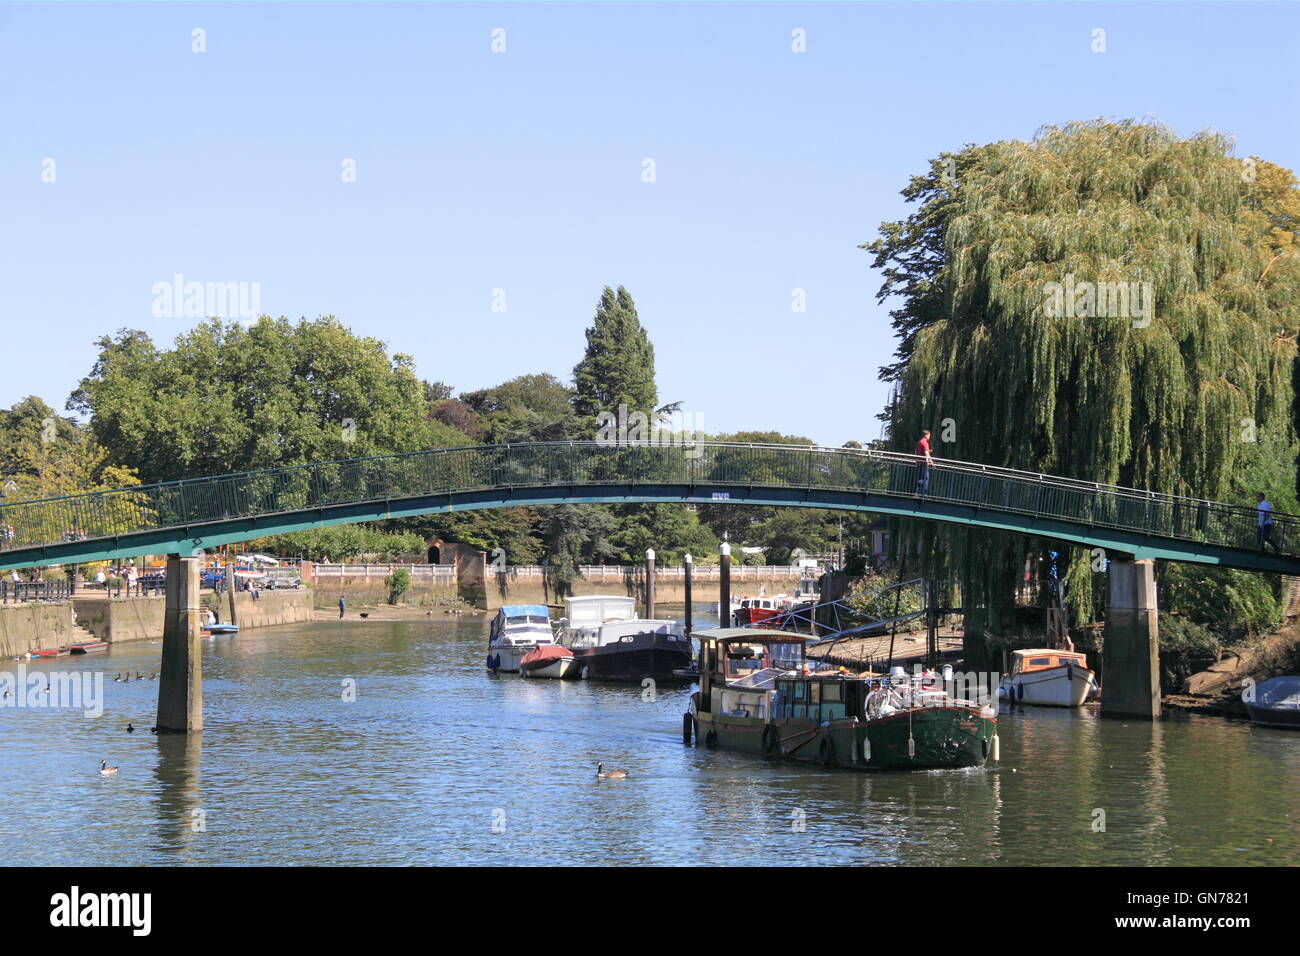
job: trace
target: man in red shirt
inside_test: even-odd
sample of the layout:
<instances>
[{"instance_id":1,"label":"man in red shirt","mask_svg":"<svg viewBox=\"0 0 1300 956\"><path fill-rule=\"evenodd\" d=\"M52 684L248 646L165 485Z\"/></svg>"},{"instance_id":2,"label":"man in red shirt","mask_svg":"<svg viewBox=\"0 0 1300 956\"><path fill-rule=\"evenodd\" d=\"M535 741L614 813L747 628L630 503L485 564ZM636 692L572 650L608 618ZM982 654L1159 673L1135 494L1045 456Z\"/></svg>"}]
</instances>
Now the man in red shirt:
<instances>
[{"instance_id":1,"label":"man in red shirt","mask_svg":"<svg viewBox=\"0 0 1300 956\"><path fill-rule=\"evenodd\" d=\"M918 477L914 493L921 495L927 494L930 475L930 468L933 463L929 440L931 432L927 429L923 429L922 434L915 447L914 452L918 460Z\"/></svg>"}]
</instances>

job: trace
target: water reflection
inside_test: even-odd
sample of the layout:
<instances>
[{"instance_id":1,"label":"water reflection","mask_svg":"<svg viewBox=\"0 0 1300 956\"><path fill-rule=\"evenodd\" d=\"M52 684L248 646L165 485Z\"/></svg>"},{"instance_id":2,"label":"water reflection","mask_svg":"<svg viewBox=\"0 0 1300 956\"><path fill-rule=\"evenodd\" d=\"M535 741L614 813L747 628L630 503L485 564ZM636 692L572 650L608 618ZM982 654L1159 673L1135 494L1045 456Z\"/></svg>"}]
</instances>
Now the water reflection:
<instances>
[{"instance_id":1,"label":"water reflection","mask_svg":"<svg viewBox=\"0 0 1300 956\"><path fill-rule=\"evenodd\" d=\"M1024 708L999 715L1002 764L981 770L863 774L682 746L679 726L692 686L660 686L652 698L639 687L489 676L482 670L485 618L399 622L326 622L239 634L205 646L206 732L199 738L123 733L127 721L150 727L158 691L155 682L113 683L116 672L157 671L159 645L128 645L83 666L106 672L106 715L97 721L51 712L0 710L0 834L14 863L129 864L662 863L816 865L843 863L955 864L1300 864L1300 735L1203 717L1149 724L1098 719L1095 712ZM632 772L626 781L596 781L596 761ZM113 779L94 772L103 757L122 766ZM60 808L95 807L96 821ZM345 699L344 680L355 681L355 698ZM193 811L204 810L204 828L195 829ZM1105 810L1105 830L1095 828L1097 809Z\"/></svg>"}]
</instances>

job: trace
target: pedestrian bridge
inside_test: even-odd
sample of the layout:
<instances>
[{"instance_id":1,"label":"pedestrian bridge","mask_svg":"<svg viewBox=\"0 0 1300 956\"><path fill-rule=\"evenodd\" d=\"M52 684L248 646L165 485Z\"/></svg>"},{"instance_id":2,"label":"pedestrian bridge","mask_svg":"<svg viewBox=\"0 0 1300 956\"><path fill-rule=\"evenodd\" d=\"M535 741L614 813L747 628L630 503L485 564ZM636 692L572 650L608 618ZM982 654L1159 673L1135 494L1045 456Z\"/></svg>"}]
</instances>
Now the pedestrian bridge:
<instances>
[{"instance_id":1,"label":"pedestrian bridge","mask_svg":"<svg viewBox=\"0 0 1300 956\"><path fill-rule=\"evenodd\" d=\"M1104 550L1109 557L1195 562L1300 575L1300 516L1276 514L1272 539L1282 554L1262 553L1257 549L1255 508L936 458L925 495L917 495L918 461L913 455L870 450L790 445L720 443L607 445L596 442L514 444L431 450L200 478L50 499L10 502L0 498L0 570L164 553L186 555L258 537L345 523L516 505L665 502L758 504L866 511L1035 535Z\"/></svg>"}]
</instances>

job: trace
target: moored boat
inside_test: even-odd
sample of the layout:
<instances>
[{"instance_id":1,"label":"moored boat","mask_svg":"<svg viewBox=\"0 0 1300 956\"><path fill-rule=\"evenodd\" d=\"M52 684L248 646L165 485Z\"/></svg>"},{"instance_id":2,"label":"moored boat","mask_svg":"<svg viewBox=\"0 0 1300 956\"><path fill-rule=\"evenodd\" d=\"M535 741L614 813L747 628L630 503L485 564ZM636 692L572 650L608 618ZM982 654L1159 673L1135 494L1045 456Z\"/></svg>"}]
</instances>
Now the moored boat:
<instances>
[{"instance_id":1,"label":"moored boat","mask_svg":"<svg viewBox=\"0 0 1300 956\"><path fill-rule=\"evenodd\" d=\"M1011 672L1001 678L998 695L1013 703L1046 706L1080 707L1096 688L1095 673L1087 667L1085 654L1077 652L1043 649L1025 649L1013 651Z\"/></svg>"},{"instance_id":2,"label":"moored boat","mask_svg":"<svg viewBox=\"0 0 1300 956\"><path fill-rule=\"evenodd\" d=\"M581 668L570 649L557 645L539 645L526 653L520 660L519 670L522 676L532 678L575 679L579 677Z\"/></svg>"},{"instance_id":3,"label":"moored boat","mask_svg":"<svg viewBox=\"0 0 1300 956\"><path fill-rule=\"evenodd\" d=\"M239 626L232 624L212 624L201 626L201 631L205 636L226 635L231 635L239 632Z\"/></svg>"},{"instance_id":4,"label":"moored boat","mask_svg":"<svg viewBox=\"0 0 1300 956\"><path fill-rule=\"evenodd\" d=\"M693 657L692 645L681 624L675 621L636 618L634 598L606 595L566 597L566 618L560 622L560 643L572 651L586 679L637 683L647 678L659 681L681 680L676 674L691 664Z\"/></svg>"},{"instance_id":5,"label":"moored boat","mask_svg":"<svg viewBox=\"0 0 1300 956\"><path fill-rule=\"evenodd\" d=\"M737 627L754 627L773 626L770 622L781 615L787 603L782 596L774 597L758 596L760 597L744 597L733 614Z\"/></svg>"},{"instance_id":6,"label":"moored boat","mask_svg":"<svg viewBox=\"0 0 1300 956\"><path fill-rule=\"evenodd\" d=\"M958 698L931 680L908 676L898 669L890 676L848 673L842 670L811 670L805 656L804 640L796 635L754 629L730 628L699 632L701 681L684 721L683 735L707 746L862 770L979 767L996 754L996 704Z\"/></svg>"},{"instance_id":7,"label":"moored boat","mask_svg":"<svg viewBox=\"0 0 1300 956\"><path fill-rule=\"evenodd\" d=\"M1288 675L1276 677L1259 683L1253 687L1253 694L1247 693L1245 702L1251 719L1254 723L1266 726L1300 730L1300 676Z\"/></svg>"},{"instance_id":8,"label":"moored boat","mask_svg":"<svg viewBox=\"0 0 1300 956\"><path fill-rule=\"evenodd\" d=\"M494 672L519 672L521 657L539 645L551 645L555 643L554 634L549 620L549 613L546 605L502 605L490 626L489 645L486 663L488 670Z\"/></svg>"},{"instance_id":9,"label":"moored boat","mask_svg":"<svg viewBox=\"0 0 1300 956\"><path fill-rule=\"evenodd\" d=\"M104 641L85 641L61 646L60 650L65 650L71 654L76 655L84 654L96 651L106 650L109 646L108 642Z\"/></svg>"}]
</instances>

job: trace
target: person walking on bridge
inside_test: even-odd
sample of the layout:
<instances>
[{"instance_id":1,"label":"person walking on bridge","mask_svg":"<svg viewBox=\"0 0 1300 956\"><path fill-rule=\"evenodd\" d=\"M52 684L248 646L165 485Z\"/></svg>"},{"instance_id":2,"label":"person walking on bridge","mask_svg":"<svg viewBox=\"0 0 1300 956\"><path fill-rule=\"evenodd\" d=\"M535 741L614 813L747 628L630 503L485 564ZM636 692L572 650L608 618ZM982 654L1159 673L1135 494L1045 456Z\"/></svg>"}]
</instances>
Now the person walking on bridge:
<instances>
[{"instance_id":1,"label":"person walking on bridge","mask_svg":"<svg viewBox=\"0 0 1300 956\"><path fill-rule=\"evenodd\" d=\"M927 495L930 476L930 468L933 463L929 441L931 433L929 429L923 429L920 439L916 443L914 452L918 460L918 477L914 491L917 495Z\"/></svg>"},{"instance_id":2,"label":"person walking on bridge","mask_svg":"<svg viewBox=\"0 0 1300 956\"><path fill-rule=\"evenodd\" d=\"M1275 554L1281 553L1271 538L1273 528L1272 507L1262 492L1257 492L1257 509L1258 522L1257 529L1257 545L1260 551L1264 552L1267 546L1271 546Z\"/></svg>"}]
</instances>

